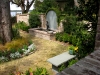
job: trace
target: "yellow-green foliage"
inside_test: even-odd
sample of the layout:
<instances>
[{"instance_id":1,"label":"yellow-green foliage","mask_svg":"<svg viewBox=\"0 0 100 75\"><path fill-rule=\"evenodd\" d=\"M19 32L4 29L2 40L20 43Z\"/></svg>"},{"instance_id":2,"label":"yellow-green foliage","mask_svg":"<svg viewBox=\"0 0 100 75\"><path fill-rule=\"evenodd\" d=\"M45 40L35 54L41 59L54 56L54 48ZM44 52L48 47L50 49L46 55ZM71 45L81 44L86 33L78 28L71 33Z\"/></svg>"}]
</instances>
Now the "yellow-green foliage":
<instances>
[{"instance_id":1,"label":"yellow-green foliage","mask_svg":"<svg viewBox=\"0 0 100 75\"><path fill-rule=\"evenodd\" d=\"M1 44L0 45L0 51L2 51L6 50L5 46Z\"/></svg>"},{"instance_id":2,"label":"yellow-green foliage","mask_svg":"<svg viewBox=\"0 0 100 75\"><path fill-rule=\"evenodd\" d=\"M17 39L12 41L8 43L7 42L5 46L7 50L9 50L13 49L18 50L18 49L23 47L23 45L28 45L28 42L29 40L25 38L19 38L21 39Z\"/></svg>"}]
</instances>

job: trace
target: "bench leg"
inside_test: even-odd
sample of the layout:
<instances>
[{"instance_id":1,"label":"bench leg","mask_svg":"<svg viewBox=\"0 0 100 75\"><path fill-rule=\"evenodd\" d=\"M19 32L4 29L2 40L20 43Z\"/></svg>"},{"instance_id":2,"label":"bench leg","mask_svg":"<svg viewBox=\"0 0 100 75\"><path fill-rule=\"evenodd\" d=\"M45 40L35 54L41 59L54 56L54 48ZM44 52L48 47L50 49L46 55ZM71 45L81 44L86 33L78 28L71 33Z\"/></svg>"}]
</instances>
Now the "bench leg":
<instances>
[{"instance_id":1,"label":"bench leg","mask_svg":"<svg viewBox=\"0 0 100 75\"><path fill-rule=\"evenodd\" d=\"M59 72L59 68L63 65L61 65L57 67L53 65L52 66L52 70L57 73ZM64 64L65 69L68 65L68 62L67 62L65 63Z\"/></svg>"},{"instance_id":2,"label":"bench leg","mask_svg":"<svg viewBox=\"0 0 100 75\"><path fill-rule=\"evenodd\" d=\"M58 71L58 67L57 67L53 65L52 66L52 70L56 73L60 72Z\"/></svg>"}]
</instances>

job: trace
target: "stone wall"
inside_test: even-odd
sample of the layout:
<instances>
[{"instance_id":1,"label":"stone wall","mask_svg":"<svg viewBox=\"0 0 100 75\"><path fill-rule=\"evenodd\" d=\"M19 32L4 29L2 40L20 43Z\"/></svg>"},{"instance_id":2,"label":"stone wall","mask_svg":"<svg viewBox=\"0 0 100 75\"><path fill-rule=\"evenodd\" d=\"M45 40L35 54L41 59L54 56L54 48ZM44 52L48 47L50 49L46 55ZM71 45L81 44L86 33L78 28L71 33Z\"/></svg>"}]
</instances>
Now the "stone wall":
<instances>
[{"instance_id":1,"label":"stone wall","mask_svg":"<svg viewBox=\"0 0 100 75\"><path fill-rule=\"evenodd\" d=\"M100 49L100 0L99 2L99 9L98 18L97 31L95 43L95 50Z\"/></svg>"},{"instance_id":2,"label":"stone wall","mask_svg":"<svg viewBox=\"0 0 100 75\"><path fill-rule=\"evenodd\" d=\"M63 22L62 20L58 26L58 32L63 32L64 30L63 26Z\"/></svg>"},{"instance_id":3,"label":"stone wall","mask_svg":"<svg viewBox=\"0 0 100 75\"><path fill-rule=\"evenodd\" d=\"M17 23L20 21L24 21L28 26L29 24L28 20L29 18L29 14L19 14L15 15L17 16Z\"/></svg>"},{"instance_id":4,"label":"stone wall","mask_svg":"<svg viewBox=\"0 0 100 75\"><path fill-rule=\"evenodd\" d=\"M17 14L17 23L20 21L24 21L28 26L29 24L28 20L29 18L29 14ZM46 22L46 14L43 14L43 13L38 16L40 16L41 24L41 28L46 29L47 29ZM62 32L63 30L63 23L61 22L63 22L62 20L58 26L57 31L58 32Z\"/></svg>"},{"instance_id":5,"label":"stone wall","mask_svg":"<svg viewBox=\"0 0 100 75\"><path fill-rule=\"evenodd\" d=\"M40 16L41 24L41 28L46 29L47 29L46 22L46 15L42 13L43 14L38 15Z\"/></svg>"},{"instance_id":6,"label":"stone wall","mask_svg":"<svg viewBox=\"0 0 100 75\"><path fill-rule=\"evenodd\" d=\"M40 14L41 26L42 27L40 28L47 29L46 20L46 14L42 14L44 13ZM56 32L62 32L64 30L63 26L63 22L62 20L59 24L57 29Z\"/></svg>"}]
</instances>

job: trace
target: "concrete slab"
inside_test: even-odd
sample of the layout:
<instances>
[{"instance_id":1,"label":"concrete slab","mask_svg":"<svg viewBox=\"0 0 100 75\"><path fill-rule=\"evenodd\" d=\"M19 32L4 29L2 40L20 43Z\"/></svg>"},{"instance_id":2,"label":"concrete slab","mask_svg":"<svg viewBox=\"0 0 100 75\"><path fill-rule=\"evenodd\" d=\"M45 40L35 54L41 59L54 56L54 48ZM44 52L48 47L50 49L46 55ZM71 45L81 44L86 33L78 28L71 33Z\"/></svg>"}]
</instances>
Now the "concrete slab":
<instances>
[{"instance_id":1,"label":"concrete slab","mask_svg":"<svg viewBox=\"0 0 100 75\"><path fill-rule=\"evenodd\" d=\"M48 62L57 67L64 63L65 63L71 59L75 58L77 56L75 55L70 55L68 51L66 52L65 52L61 54L51 58L47 60Z\"/></svg>"}]
</instances>

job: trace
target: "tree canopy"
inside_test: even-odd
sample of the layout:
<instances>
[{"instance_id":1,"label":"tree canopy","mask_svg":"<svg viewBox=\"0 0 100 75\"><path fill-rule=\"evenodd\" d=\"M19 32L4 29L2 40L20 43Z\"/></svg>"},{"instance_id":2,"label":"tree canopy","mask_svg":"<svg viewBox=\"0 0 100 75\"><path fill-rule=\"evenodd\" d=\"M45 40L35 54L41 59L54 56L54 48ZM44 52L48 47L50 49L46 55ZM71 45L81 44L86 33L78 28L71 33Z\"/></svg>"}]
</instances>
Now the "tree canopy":
<instances>
[{"instance_id":1,"label":"tree canopy","mask_svg":"<svg viewBox=\"0 0 100 75\"><path fill-rule=\"evenodd\" d=\"M8 0L11 2L14 4L15 4L19 7L21 8L23 14L24 13L28 13L28 12L30 8L34 2L36 0Z\"/></svg>"}]
</instances>

